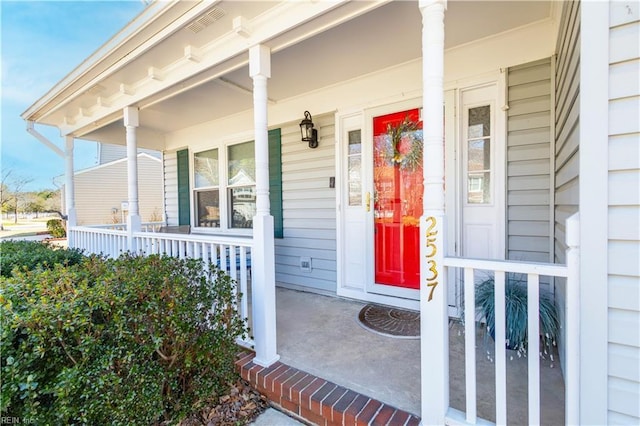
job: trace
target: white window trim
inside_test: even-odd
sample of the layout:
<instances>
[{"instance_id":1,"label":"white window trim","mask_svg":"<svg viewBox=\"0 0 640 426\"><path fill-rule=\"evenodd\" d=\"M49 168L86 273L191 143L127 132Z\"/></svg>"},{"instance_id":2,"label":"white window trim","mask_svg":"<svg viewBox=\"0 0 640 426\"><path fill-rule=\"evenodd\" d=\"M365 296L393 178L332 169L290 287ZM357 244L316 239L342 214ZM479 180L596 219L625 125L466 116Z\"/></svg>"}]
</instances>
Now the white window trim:
<instances>
[{"instance_id":1,"label":"white window trim","mask_svg":"<svg viewBox=\"0 0 640 426\"><path fill-rule=\"evenodd\" d=\"M218 143L203 143L193 146L189 153L190 181L190 198L192 231L204 234L221 234L239 236L253 236L253 228L229 228L229 189L235 187L228 184L228 150L230 146L251 142L255 143L252 133L243 134L222 140ZM220 227L206 227L198 226L197 221L197 207L195 195L197 191L203 191L209 189L214 189L217 187L195 187L195 158L196 154L214 149L218 149L219 177L219 184L217 188L219 192L220 218Z\"/></svg>"}]
</instances>

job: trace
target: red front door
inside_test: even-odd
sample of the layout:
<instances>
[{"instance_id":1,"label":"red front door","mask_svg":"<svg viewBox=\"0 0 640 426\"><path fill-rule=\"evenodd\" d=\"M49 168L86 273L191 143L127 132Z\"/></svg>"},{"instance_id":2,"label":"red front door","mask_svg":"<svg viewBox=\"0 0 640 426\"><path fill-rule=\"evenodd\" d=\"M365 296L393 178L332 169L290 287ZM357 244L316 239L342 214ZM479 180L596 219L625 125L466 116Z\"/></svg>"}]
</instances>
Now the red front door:
<instances>
[{"instance_id":1,"label":"red front door","mask_svg":"<svg viewBox=\"0 0 640 426\"><path fill-rule=\"evenodd\" d=\"M422 126L418 108L373 118L374 153L373 151L374 204L375 283L414 289L419 289L419 220L423 210Z\"/></svg>"}]
</instances>

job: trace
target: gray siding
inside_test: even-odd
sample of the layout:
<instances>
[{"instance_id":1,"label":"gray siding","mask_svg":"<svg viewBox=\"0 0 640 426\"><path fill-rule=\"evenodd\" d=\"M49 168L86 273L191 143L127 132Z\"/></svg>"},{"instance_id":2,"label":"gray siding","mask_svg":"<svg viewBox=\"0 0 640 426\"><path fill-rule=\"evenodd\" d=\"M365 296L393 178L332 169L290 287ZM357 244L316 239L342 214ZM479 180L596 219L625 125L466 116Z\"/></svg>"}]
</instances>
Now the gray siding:
<instances>
[{"instance_id":1,"label":"gray siding","mask_svg":"<svg viewBox=\"0 0 640 426\"><path fill-rule=\"evenodd\" d=\"M165 219L168 225L178 225L178 201L177 156L176 151L171 152L165 152L163 155L163 164L164 194L164 201Z\"/></svg>"},{"instance_id":2,"label":"gray siding","mask_svg":"<svg viewBox=\"0 0 640 426\"><path fill-rule=\"evenodd\" d=\"M640 425L640 333L637 328L640 322L640 119L640 21L637 1L634 8L628 9L625 2L611 2L609 22L609 107L608 194L608 362L608 424Z\"/></svg>"},{"instance_id":3,"label":"gray siding","mask_svg":"<svg viewBox=\"0 0 640 426\"><path fill-rule=\"evenodd\" d=\"M566 263L565 224L567 218L578 211L579 193L579 102L580 22L580 3L576 1L564 3L556 52L557 56L555 71L555 100L554 199L554 255L556 263ZM555 293L560 323L564 325L566 296L565 281L557 278ZM562 329L558 344L561 362L564 367L564 338Z\"/></svg>"},{"instance_id":4,"label":"gray siding","mask_svg":"<svg viewBox=\"0 0 640 426\"><path fill-rule=\"evenodd\" d=\"M509 259L518 260L544 262L551 261L550 239L551 227L551 158L551 59L547 59L511 68L508 71L508 111L507 126L508 130L507 147L507 254Z\"/></svg>"},{"instance_id":5,"label":"gray siding","mask_svg":"<svg viewBox=\"0 0 640 426\"><path fill-rule=\"evenodd\" d=\"M319 132L320 143L318 148L310 149L306 143L301 142L298 123L291 123L282 127L282 173L283 195L284 238L276 240L276 281L279 286L336 294L336 224L335 189L329 187L330 177L335 176L335 141L333 116L313 117ZM310 257L312 261L312 272L304 272L300 267L300 257Z\"/></svg>"},{"instance_id":6,"label":"gray siding","mask_svg":"<svg viewBox=\"0 0 640 426\"><path fill-rule=\"evenodd\" d=\"M557 52L555 83L555 103L556 107L555 120L555 258L558 263L565 263L565 220L578 210L579 168L579 95L580 29L580 2L567 2L564 6Z\"/></svg>"}]
</instances>

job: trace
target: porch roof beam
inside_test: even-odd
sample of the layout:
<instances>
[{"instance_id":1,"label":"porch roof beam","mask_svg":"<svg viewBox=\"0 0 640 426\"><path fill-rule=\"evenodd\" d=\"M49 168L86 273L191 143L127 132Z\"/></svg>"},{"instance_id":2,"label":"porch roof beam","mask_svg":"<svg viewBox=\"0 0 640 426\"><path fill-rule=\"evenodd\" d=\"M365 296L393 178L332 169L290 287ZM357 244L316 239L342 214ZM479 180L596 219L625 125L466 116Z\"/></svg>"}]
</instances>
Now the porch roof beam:
<instances>
[{"instance_id":1,"label":"porch roof beam","mask_svg":"<svg viewBox=\"0 0 640 426\"><path fill-rule=\"evenodd\" d=\"M79 113L59 125L63 134L79 134L86 133L87 129L95 128L95 124L103 118L114 114L129 105L138 104L147 98L181 83L193 76L206 71L246 52L248 44L254 45L263 44L280 36L287 31L322 15L346 2L346 0L310 2L285 2L254 19L251 24L254 31L248 40L233 31L216 39L204 46L198 48L198 60L194 60L193 48L162 69L158 68L154 74L162 73L163 77L162 81L146 77L129 85L128 95L118 92L113 94L100 103L95 103L89 114L85 115ZM35 111L28 115L36 115L39 120L54 112L73 101L122 67L114 65L111 69L100 73L72 95L58 101L58 105L48 108L46 116ZM309 29L295 39L305 39L316 33L318 29ZM180 19L170 26L173 32L178 25L184 26L189 20ZM149 47L135 51L138 56L151 48ZM288 39L282 39L279 48L289 43ZM127 55L128 60L135 59L136 55ZM197 16L195 9L188 14ZM330 26L335 25L337 20L333 20ZM154 42L160 43L161 39Z\"/></svg>"}]
</instances>

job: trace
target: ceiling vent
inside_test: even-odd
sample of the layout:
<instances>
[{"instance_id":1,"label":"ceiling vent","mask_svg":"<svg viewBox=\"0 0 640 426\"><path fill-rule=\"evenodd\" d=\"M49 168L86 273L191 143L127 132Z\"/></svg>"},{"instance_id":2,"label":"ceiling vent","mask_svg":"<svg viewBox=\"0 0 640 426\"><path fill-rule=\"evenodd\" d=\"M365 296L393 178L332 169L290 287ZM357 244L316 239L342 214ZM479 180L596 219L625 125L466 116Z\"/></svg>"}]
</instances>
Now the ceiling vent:
<instances>
[{"instance_id":1,"label":"ceiling vent","mask_svg":"<svg viewBox=\"0 0 640 426\"><path fill-rule=\"evenodd\" d=\"M196 19L186 27L194 33L199 32L221 18L225 15L225 11L218 8L214 8L207 12Z\"/></svg>"}]
</instances>

